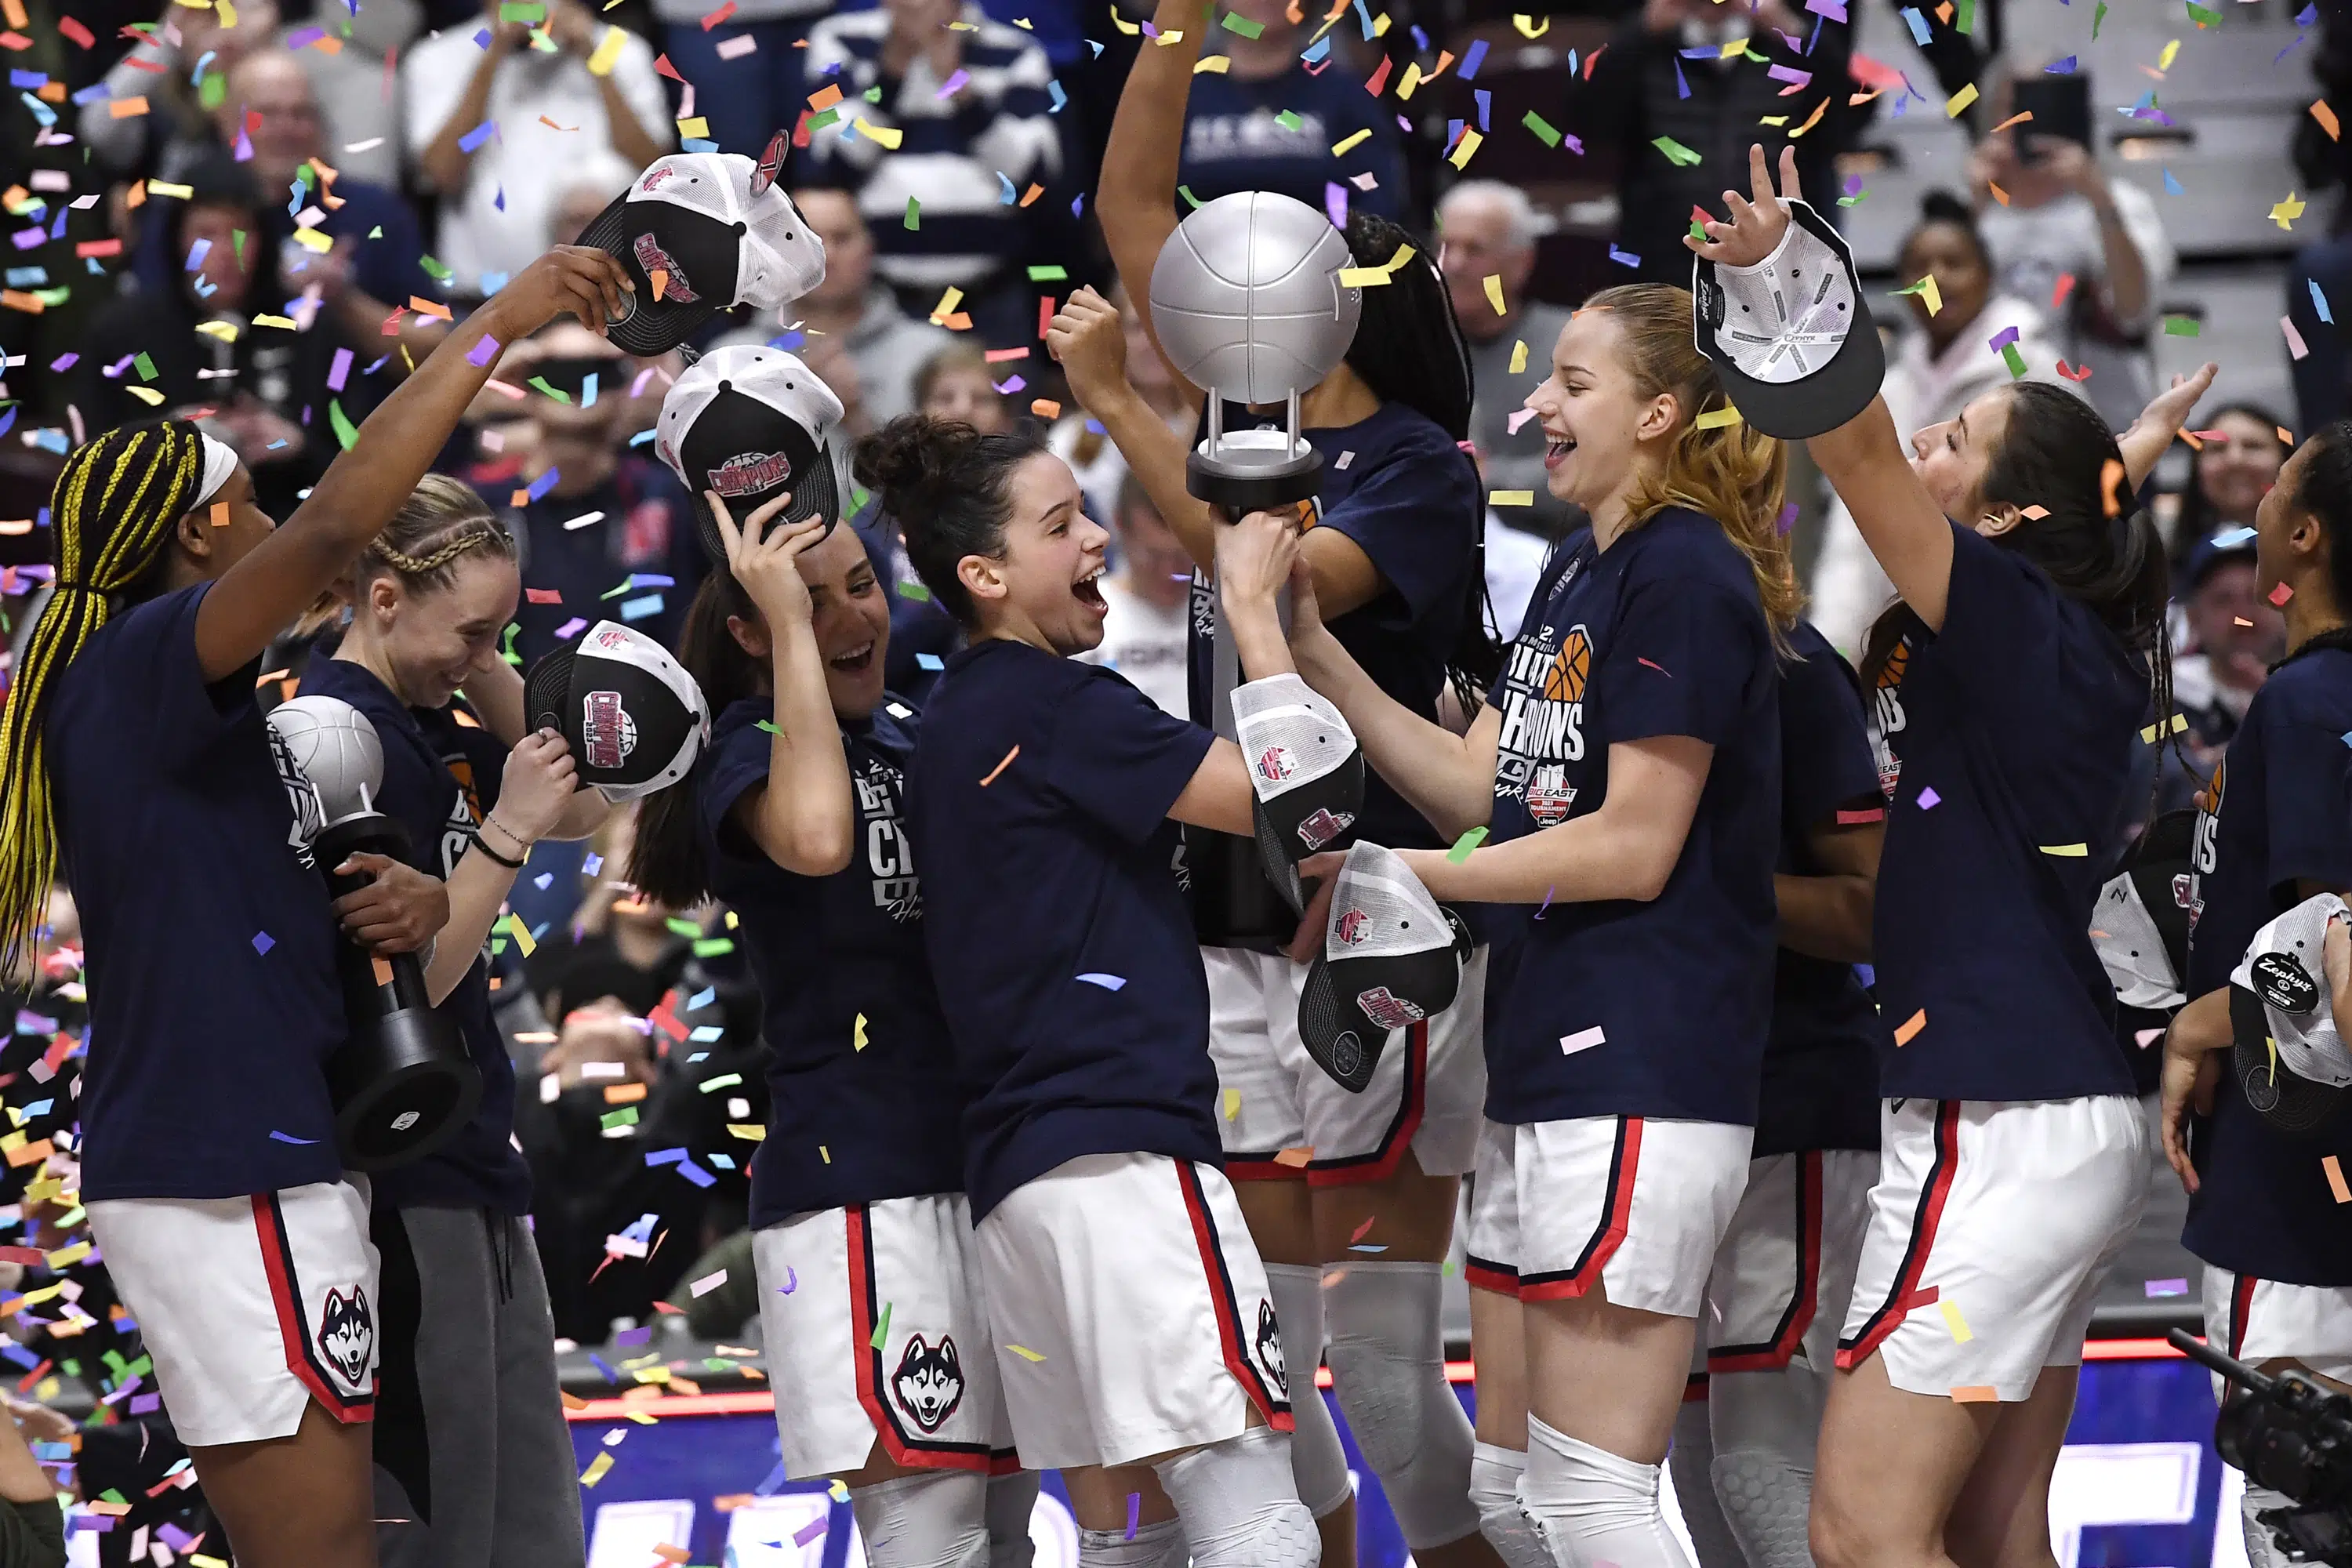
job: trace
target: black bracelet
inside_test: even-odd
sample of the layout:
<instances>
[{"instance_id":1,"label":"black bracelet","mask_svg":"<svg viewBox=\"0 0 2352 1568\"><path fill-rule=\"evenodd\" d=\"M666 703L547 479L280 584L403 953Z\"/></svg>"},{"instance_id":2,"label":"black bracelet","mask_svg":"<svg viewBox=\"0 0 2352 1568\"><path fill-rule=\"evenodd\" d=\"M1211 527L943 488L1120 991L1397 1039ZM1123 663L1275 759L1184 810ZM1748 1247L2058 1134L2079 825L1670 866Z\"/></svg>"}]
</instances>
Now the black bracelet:
<instances>
[{"instance_id":1,"label":"black bracelet","mask_svg":"<svg viewBox=\"0 0 2352 1568\"><path fill-rule=\"evenodd\" d=\"M474 846L495 862L508 868L519 870L525 866L524 858L510 858L491 848L481 836L478 827L474 838Z\"/></svg>"}]
</instances>

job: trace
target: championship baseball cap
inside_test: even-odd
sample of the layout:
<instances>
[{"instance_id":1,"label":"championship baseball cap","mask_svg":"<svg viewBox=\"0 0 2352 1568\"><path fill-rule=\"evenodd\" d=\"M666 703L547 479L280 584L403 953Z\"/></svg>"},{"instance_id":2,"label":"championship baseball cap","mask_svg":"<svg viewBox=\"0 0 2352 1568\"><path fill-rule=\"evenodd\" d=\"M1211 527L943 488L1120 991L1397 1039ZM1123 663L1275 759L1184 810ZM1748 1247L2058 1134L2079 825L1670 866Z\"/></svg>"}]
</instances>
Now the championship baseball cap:
<instances>
[{"instance_id":1,"label":"championship baseball cap","mask_svg":"<svg viewBox=\"0 0 2352 1568\"><path fill-rule=\"evenodd\" d=\"M2094 911L2089 935L2122 1005L2141 1009L2168 1010L2182 1005L2189 924L2190 853L2196 813L2184 809L2157 817L2135 842L2118 871L2103 888Z\"/></svg>"},{"instance_id":2,"label":"championship baseball cap","mask_svg":"<svg viewBox=\"0 0 2352 1568\"><path fill-rule=\"evenodd\" d=\"M2312 1132L2337 1114L2352 1087L2352 1054L2337 1031L2322 963L2323 943L2329 921L2347 915L2343 899L2325 892L2294 907L2262 927L2231 975L2231 1009L2234 1037L2233 1066L2251 1106L2279 1130L2294 1133Z\"/></svg>"},{"instance_id":3,"label":"championship baseball cap","mask_svg":"<svg viewBox=\"0 0 2352 1568\"><path fill-rule=\"evenodd\" d=\"M1237 741L1248 764L1253 791L1255 835L1266 874L1296 912L1305 908L1296 862L1331 846L1355 821L1364 799L1364 763L1355 738L1336 708L1292 672L1236 686L1231 696Z\"/></svg>"},{"instance_id":4,"label":"championship baseball cap","mask_svg":"<svg viewBox=\"0 0 2352 1568\"><path fill-rule=\"evenodd\" d=\"M699 687L658 642L627 626L606 621L593 626L578 642L550 652L532 666L526 678L526 715L531 728L552 728L563 737L575 761L579 781L617 804L655 793L687 776L709 732L708 706Z\"/></svg>"},{"instance_id":5,"label":"championship baseball cap","mask_svg":"<svg viewBox=\"0 0 2352 1568\"><path fill-rule=\"evenodd\" d=\"M815 517L837 523L841 513L831 444L845 411L840 399L805 363L792 354L765 345L718 348L691 363L667 394L656 424L656 451L689 490L702 545L714 565L726 563L725 545L703 492L717 490L738 524L782 490L793 494L781 521L798 523Z\"/></svg>"},{"instance_id":6,"label":"championship baseball cap","mask_svg":"<svg viewBox=\"0 0 2352 1568\"><path fill-rule=\"evenodd\" d=\"M1452 1005L1459 990L1462 963L1472 947L1469 932L1455 915L1443 910L1392 849L1361 841L1350 848L1338 877L1321 954L1312 962L1297 1015L1303 1044L1318 1067L1345 1089L1360 1093L1368 1087L1390 1032L1426 1019Z\"/></svg>"},{"instance_id":7,"label":"championship baseball cap","mask_svg":"<svg viewBox=\"0 0 2352 1568\"><path fill-rule=\"evenodd\" d=\"M1884 348L1864 301L1848 245L1837 230L1805 201L1784 201L1791 220L1774 253L1750 268L1724 267L1705 257L1694 258L1693 286L1696 344L1716 365L1726 391L1746 424L1783 441L1809 438L1838 427L1860 414L1878 393L1885 373Z\"/></svg>"},{"instance_id":8,"label":"championship baseball cap","mask_svg":"<svg viewBox=\"0 0 2352 1568\"><path fill-rule=\"evenodd\" d=\"M675 153L656 160L583 232L577 243L612 254L637 286L627 315L608 323L608 338L633 354L654 355L677 348L718 312L746 302L763 310L776 310L812 290L825 276L824 245L774 181L787 139L781 133L760 162L734 153Z\"/></svg>"}]
</instances>

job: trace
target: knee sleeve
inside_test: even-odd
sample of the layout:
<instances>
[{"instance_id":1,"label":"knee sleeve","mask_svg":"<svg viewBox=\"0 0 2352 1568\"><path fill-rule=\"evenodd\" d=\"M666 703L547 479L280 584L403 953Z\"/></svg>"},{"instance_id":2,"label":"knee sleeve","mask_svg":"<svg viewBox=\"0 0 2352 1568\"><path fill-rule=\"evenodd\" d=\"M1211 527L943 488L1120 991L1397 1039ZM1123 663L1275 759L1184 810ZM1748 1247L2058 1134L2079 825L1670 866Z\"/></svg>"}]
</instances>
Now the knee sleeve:
<instances>
[{"instance_id":1,"label":"knee sleeve","mask_svg":"<svg viewBox=\"0 0 2352 1568\"><path fill-rule=\"evenodd\" d=\"M1549 1550L1519 1500L1518 1486L1527 1466L1526 1453L1480 1442L1475 1444L1471 1471L1470 1499L1479 1516L1481 1533L1507 1568L1553 1568Z\"/></svg>"},{"instance_id":2,"label":"knee sleeve","mask_svg":"<svg viewBox=\"0 0 2352 1568\"><path fill-rule=\"evenodd\" d=\"M1559 1568L1609 1562L1620 1568L1692 1568L1666 1524L1659 1500L1660 1467L1633 1461L1570 1437L1530 1415L1528 1468L1520 1486L1523 1505L1536 1521Z\"/></svg>"},{"instance_id":3,"label":"knee sleeve","mask_svg":"<svg viewBox=\"0 0 2352 1568\"><path fill-rule=\"evenodd\" d=\"M1686 1400L1678 1409L1665 1468L1673 1485L1675 1498L1701 1568L1743 1568L1739 1547L1717 1501L1712 1477L1713 1452L1709 1426L1709 1402L1706 1398Z\"/></svg>"},{"instance_id":4,"label":"knee sleeve","mask_svg":"<svg viewBox=\"0 0 2352 1568\"><path fill-rule=\"evenodd\" d=\"M1153 1465L1153 1469L1177 1509L1195 1568L1318 1568L1322 1549L1312 1514L1297 1500L1286 1436L1268 1428L1261 1427Z\"/></svg>"},{"instance_id":5,"label":"knee sleeve","mask_svg":"<svg viewBox=\"0 0 2352 1568\"><path fill-rule=\"evenodd\" d=\"M1171 1520L1150 1524L1139 1524L1130 1540L1124 1530L1112 1531L1080 1531L1078 1568L1183 1568L1190 1553L1181 1521Z\"/></svg>"},{"instance_id":6,"label":"knee sleeve","mask_svg":"<svg viewBox=\"0 0 2352 1568\"><path fill-rule=\"evenodd\" d=\"M985 1488L984 1520L988 1538L990 1568L1031 1568L1034 1555L1031 1523L1040 1489L1040 1477L1035 1471L1021 1470L1009 1475L990 1478Z\"/></svg>"},{"instance_id":7,"label":"knee sleeve","mask_svg":"<svg viewBox=\"0 0 2352 1568\"><path fill-rule=\"evenodd\" d=\"M2256 1516L2265 1510L2294 1508L2293 1500L2276 1491L2256 1487L2250 1482L2244 1489L2241 1506L2247 1561L2251 1568L2290 1568L2290 1561L2278 1543L2273 1531Z\"/></svg>"},{"instance_id":8,"label":"knee sleeve","mask_svg":"<svg viewBox=\"0 0 2352 1568\"><path fill-rule=\"evenodd\" d=\"M1291 1442L1291 1459L1298 1494L1314 1517L1321 1519L1342 1506L1353 1494L1346 1455L1325 1401L1316 1384L1316 1372L1323 1360L1325 1313L1320 1267L1268 1263L1265 1265L1283 1345L1295 1426Z\"/></svg>"},{"instance_id":9,"label":"knee sleeve","mask_svg":"<svg viewBox=\"0 0 2352 1568\"><path fill-rule=\"evenodd\" d=\"M1482 1529L1479 1512L1468 1499L1474 1439L1471 1425L1445 1379L1440 1317L1442 1279L1437 1263L1349 1263L1326 1292L1335 1392L1360 1451L1379 1479L1409 1547L1420 1552L1467 1537Z\"/></svg>"},{"instance_id":10,"label":"knee sleeve","mask_svg":"<svg viewBox=\"0 0 2352 1568\"><path fill-rule=\"evenodd\" d=\"M1712 1379L1710 1402L1716 1450L1712 1467L1715 1491L1727 1524L1751 1568L1811 1568L1807 1522L1824 1380L1809 1370L1792 1366L1778 1370L1722 1374Z\"/></svg>"},{"instance_id":11,"label":"knee sleeve","mask_svg":"<svg viewBox=\"0 0 2352 1568\"><path fill-rule=\"evenodd\" d=\"M991 1548L984 1519L985 1479L967 1472L944 1470L902 1478L850 1490L850 1502L872 1568L988 1568Z\"/></svg>"}]
</instances>

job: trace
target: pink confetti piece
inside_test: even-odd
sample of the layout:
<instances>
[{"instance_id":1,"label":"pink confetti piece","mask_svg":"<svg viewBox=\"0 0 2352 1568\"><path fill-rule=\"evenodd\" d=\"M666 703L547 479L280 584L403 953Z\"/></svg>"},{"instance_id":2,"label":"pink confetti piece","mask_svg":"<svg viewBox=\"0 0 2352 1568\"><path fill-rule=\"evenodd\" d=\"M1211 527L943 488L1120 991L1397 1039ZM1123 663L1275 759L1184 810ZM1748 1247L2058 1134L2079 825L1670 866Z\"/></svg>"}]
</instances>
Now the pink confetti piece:
<instances>
[{"instance_id":1,"label":"pink confetti piece","mask_svg":"<svg viewBox=\"0 0 2352 1568\"><path fill-rule=\"evenodd\" d=\"M1673 679L1670 671L1665 670L1664 667L1643 657L1637 656L1637 662L1641 665L1666 675L1669 679Z\"/></svg>"},{"instance_id":2,"label":"pink confetti piece","mask_svg":"<svg viewBox=\"0 0 2352 1568\"><path fill-rule=\"evenodd\" d=\"M715 52L718 58L726 60L733 60L754 53L757 48L757 38L750 34L740 34L724 40L716 46Z\"/></svg>"},{"instance_id":3,"label":"pink confetti piece","mask_svg":"<svg viewBox=\"0 0 2352 1568\"><path fill-rule=\"evenodd\" d=\"M1507 419L1507 433L1516 436L1527 423L1537 416L1537 411L1523 407L1512 413Z\"/></svg>"},{"instance_id":4,"label":"pink confetti piece","mask_svg":"<svg viewBox=\"0 0 2352 1568\"><path fill-rule=\"evenodd\" d=\"M2283 315L2279 321L2292 360L2298 361L2307 356L2309 351L2305 342L2290 319Z\"/></svg>"}]
</instances>

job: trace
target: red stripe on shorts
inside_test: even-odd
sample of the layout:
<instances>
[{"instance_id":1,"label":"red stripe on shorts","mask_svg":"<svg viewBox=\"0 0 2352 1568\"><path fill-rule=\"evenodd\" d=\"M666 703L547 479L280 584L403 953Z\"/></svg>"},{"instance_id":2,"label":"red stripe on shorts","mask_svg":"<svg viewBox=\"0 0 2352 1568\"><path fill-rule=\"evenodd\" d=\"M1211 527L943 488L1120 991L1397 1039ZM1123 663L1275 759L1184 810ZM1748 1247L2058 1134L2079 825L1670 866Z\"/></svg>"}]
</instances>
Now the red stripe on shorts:
<instances>
[{"instance_id":1,"label":"red stripe on shorts","mask_svg":"<svg viewBox=\"0 0 2352 1568\"><path fill-rule=\"evenodd\" d=\"M2252 1308L2256 1289L2261 1281L2257 1278L2241 1274L2235 1276L2229 1322L2229 1354L2242 1359L2246 1338L2250 1330Z\"/></svg>"},{"instance_id":2,"label":"red stripe on shorts","mask_svg":"<svg viewBox=\"0 0 2352 1568\"><path fill-rule=\"evenodd\" d=\"M293 1261L276 1193L252 1194L251 1198L259 1247L286 1354L288 1368L338 1422L348 1425L372 1421L373 1411L373 1395L360 1400L339 1394L329 1376L312 1361L307 1318L294 1275Z\"/></svg>"},{"instance_id":3,"label":"red stripe on shorts","mask_svg":"<svg viewBox=\"0 0 2352 1568\"><path fill-rule=\"evenodd\" d=\"M856 1203L844 1208L857 1397L872 1421L884 1451L892 1462L904 1468L963 1469L984 1475L993 1472L992 1455L985 1447L911 1443L900 1430L881 1390L883 1349L874 1344L876 1323L876 1291L866 1205Z\"/></svg>"},{"instance_id":4,"label":"red stripe on shorts","mask_svg":"<svg viewBox=\"0 0 2352 1568\"><path fill-rule=\"evenodd\" d=\"M1643 1139L1643 1119L1636 1117L1620 1118L1607 1194L1604 1225L1587 1246L1583 1255L1568 1273L1532 1278L1522 1273L1519 1288L1520 1299L1539 1300L1580 1298L1600 1279L1606 1264L1626 1239Z\"/></svg>"},{"instance_id":5,"label":"red stripe on shorts","mask_svg":"<svg viewBox=\"0 0 2352 1568\"><path fill-rule=\"evenodd\" d=\"M1295 1423L1286 1400L1277 1399L1265 1384L1241 1338L1237 1307L1217 1236L1214 1220L1209 1213L1197 1173L1189 1161L1173 1160L1183 1202L1200 1253L1205 1279L1218 1326L1223 1359L1248 1398L1276 1431L1293 1431Z\"/></svg>"},{"instance_id":6,"label":"red stripe on shorts","mask_svg":"<svg viewBox=\"0 0 2352 1568\"><path fill-rule=\"evenodd\" d=\"M1918 1287L1957 1172L1958 1128L1962 1101L1948 1100L1938 1103L1935 1131L1936 1152L1928 1180L1921 1193L1909 1243L1901 1267L1887 1297L1865 1322L1864 1332L1851 1342L1841 1342L1835 1364L1847 1371L1867 1361L1881 1342L1903 1322L1913 1308L1935 1300L1933 1296L1921 1297Z\"/></svg>"},{"instance_id":7,"label":"red stripe on shorts","mask_svg":"<svg viewBox=\"0 0 2352 1568\"><path fill-rule=\"evenodd\" d=\"M1425 1019L1410 1025L1398 1111L1376 1148L1365 1153L1326 1161L1310 1161L1307 1176L1311 1186L1333 1186L1384 1181L1393 1174L1424 1118L1429 1065L1429 1023Z\"/></svg>"},{"instance_id":8,"label":"red stripe on shorts","mask_svg":"<svg viewBox=\"0 0 2352 1568\"><path fill-rule=\"evenodd\" d=\"M1465 1257L1464 1271L1465 1281L1469 1287L1516 1298L1519 1292L1519 1281L1517 1272L1503 1266L1482 1261L1475 1258Z\"/></svg>"},{"instance_id":9,"label":"red stripe on shorts","mask_svg":"<svg viewBox=\"0 0 2352 1568\"><path fill-rule=\"evenodd\" d=\"M1707 1368L1714 1373L1779 1370L1789 1365L1815 1318L1822 1261L1823 1183L1822 1153L1811 1150L1798 1156L1796 1205L1798 1268L1793 1294L1770 1342L1765 1345L1734 1346L1708 1352Z\"/></svg>"}]
</instances>

